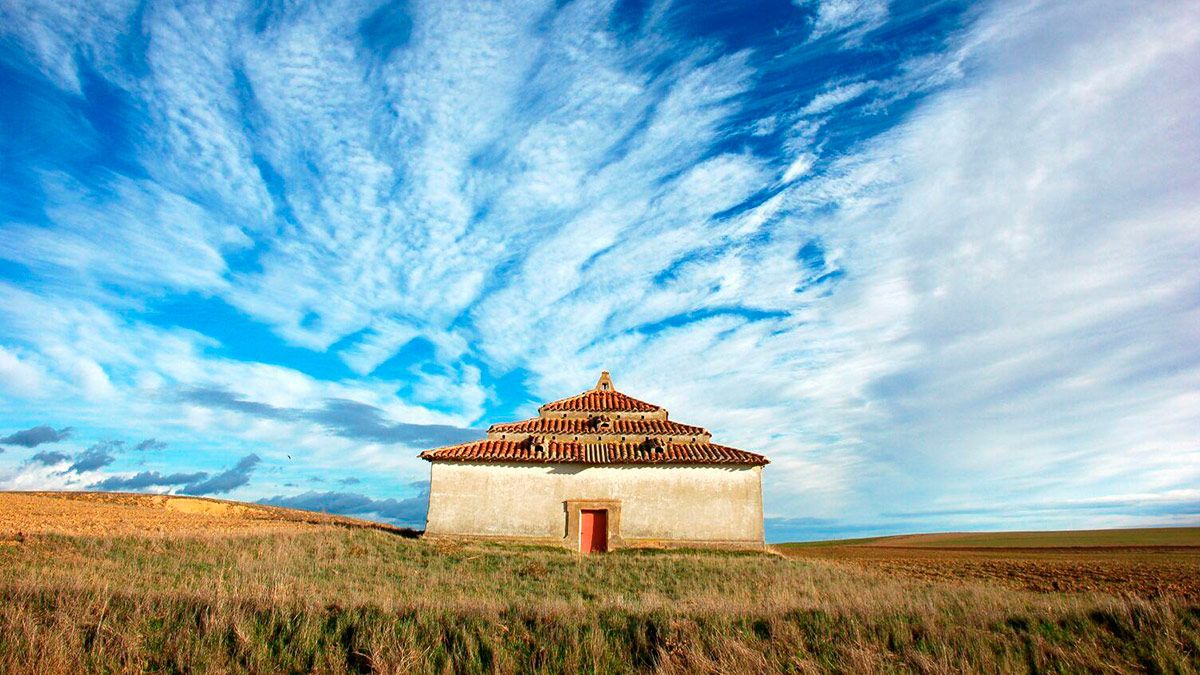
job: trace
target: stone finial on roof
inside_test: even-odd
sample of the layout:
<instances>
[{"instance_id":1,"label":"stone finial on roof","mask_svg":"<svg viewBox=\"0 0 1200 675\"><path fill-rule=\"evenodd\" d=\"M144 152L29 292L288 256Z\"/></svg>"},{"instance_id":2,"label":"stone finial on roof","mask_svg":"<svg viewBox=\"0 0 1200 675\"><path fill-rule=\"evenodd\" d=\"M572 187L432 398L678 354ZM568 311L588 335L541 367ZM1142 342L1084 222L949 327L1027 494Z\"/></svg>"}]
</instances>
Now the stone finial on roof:
<instances>
[{"instance_id":1,"label":"stone finial on roof","mask_svg":"<svg viewBox=\"0 0 1200 675\"><path fill-rule=\"evenodd\" d=\"M602 371L601 375L594 389L597 391L611 391L615 390L610 375L608 371Z\"/></svg>"}]
</instances>

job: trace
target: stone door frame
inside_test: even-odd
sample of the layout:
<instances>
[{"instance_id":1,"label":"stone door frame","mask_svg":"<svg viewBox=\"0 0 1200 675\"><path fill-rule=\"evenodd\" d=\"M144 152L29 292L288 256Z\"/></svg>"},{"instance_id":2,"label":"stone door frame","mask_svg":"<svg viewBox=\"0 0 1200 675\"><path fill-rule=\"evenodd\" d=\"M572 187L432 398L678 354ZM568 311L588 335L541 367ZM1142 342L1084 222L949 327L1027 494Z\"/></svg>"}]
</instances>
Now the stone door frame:
<instances>
[{"instance_id":1,"label":"stone door frame","mask_svg":"<svg viewBox=\"0 0 1200 675\"><path fill-rule=\"evenodd\" d=\"M623 548L626 544L620 534L620 524L621 504L620 500L567 500L563 502L566 518L566 534L563 540L563 545L577 552L580 550L580 523L582 510L606 510L607 540L607 547L610 552L619 548Z\"/></svg>"}]
</instances>

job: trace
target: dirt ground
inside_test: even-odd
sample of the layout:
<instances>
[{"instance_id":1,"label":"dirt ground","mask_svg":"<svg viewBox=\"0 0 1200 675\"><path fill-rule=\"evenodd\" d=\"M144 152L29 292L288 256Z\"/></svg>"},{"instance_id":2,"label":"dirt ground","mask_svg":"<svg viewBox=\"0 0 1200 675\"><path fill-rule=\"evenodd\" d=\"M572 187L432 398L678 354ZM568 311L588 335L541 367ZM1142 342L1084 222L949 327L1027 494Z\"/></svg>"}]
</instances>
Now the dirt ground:
<instances>
[{"instance_id":1,"label":"dirt ground","mask_svg":"<svg viewBox=\"0 0 1200 675\"><path fill-rule=\"evenodd\" d=\"M1123 545L1119 539L1110 538L1105 546L1048 546L1044 536L1036 546L1004 546L1004 541L994 538L978 545L963 545L963 540L942 535L910 536L841 545L791 545L780 547L781 552L793 558L830 561L907 577L936 581L971 580L1042 592L1101 592L1136 595L1142 597L1179 596L1193 599L1200 598L1200 539L1182 530L1167 538L1173 544ZM1015 536L1012 541L1024 543Z\"/></svg>"},{"instance_id":2,"label":"dirt ground","mask_svg":"<svg viewBox=\"0 0 1200 675\"><path fill-rule=\"evenodd\" d=\"M179 535L246 534L279 531L291 531L324 526L359 527L407 532L372 522L324 514L204 498L116 493L26 492L0 493L0 543L18 541L26 536L44 534L87 536L130 535L174 536Z\"/></svg>"}]
</instances>

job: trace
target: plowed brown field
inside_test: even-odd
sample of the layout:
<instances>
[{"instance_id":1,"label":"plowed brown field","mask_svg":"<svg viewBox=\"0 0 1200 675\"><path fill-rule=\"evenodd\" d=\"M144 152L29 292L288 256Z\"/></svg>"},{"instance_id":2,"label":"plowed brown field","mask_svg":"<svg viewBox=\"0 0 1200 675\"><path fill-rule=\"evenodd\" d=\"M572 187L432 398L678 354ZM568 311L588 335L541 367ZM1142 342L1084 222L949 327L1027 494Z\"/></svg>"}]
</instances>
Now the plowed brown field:
<instances>
[{"instance_id":1,"label":"plowed brown field","mask_svg":"<svg viewBox=\"0 0 1200 675\"><path fill-rule=\"evenodd\" d=\"M0 493L0 545L17 541L29 535L52 534L89 536L243 534L299 530L332 526L392 530L403 533L408 532L377 523L332 515L205 498L115 493L25 492Z\"/></svg>"},{"instance_id":2,"label":"plowed brown field","mask_svg":"<svg viewBox=\"0 0 1200 675\"><path fill-rule=\"evenodd\" d=\"M776 548L789 557L829 561L907 577L936 581L980 581L1040 592L1099 592L1136 595L1142 597L1177 596L1194 599L1200 598L1200 528L1158 528L1154 529L1063 532L910 535L867 540L783 545Z\"/></svg>"}]
</instances>

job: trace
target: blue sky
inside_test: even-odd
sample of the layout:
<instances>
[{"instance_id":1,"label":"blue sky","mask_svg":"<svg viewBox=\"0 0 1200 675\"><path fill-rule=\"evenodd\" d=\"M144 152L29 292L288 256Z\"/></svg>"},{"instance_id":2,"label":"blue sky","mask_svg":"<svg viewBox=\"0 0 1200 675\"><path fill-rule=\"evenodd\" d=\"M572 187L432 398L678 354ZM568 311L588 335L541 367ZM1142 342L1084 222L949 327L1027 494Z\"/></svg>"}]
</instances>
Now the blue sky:
<instances>
[{"instance_id":1,"label":"blue sky","mask_svg":"<svg viewBox=\"0 0 1200 675\"><path fill-rule=\"evenodd\" d=\"M429 471L418 450L476 436L490 423L533 415L538 402L580 392L607 368L623 391L667 406L677 420L709 426L718 441L770 455L764 482L769 537L775 540L930 530L1106 527L1200 522L1200 77L1200 9L1190 2L889 2L885 0L770 2L205 2L0 0L0 489L123 489L201 494L330 510L420 525Z\"/></svg>"}]
</instances>

